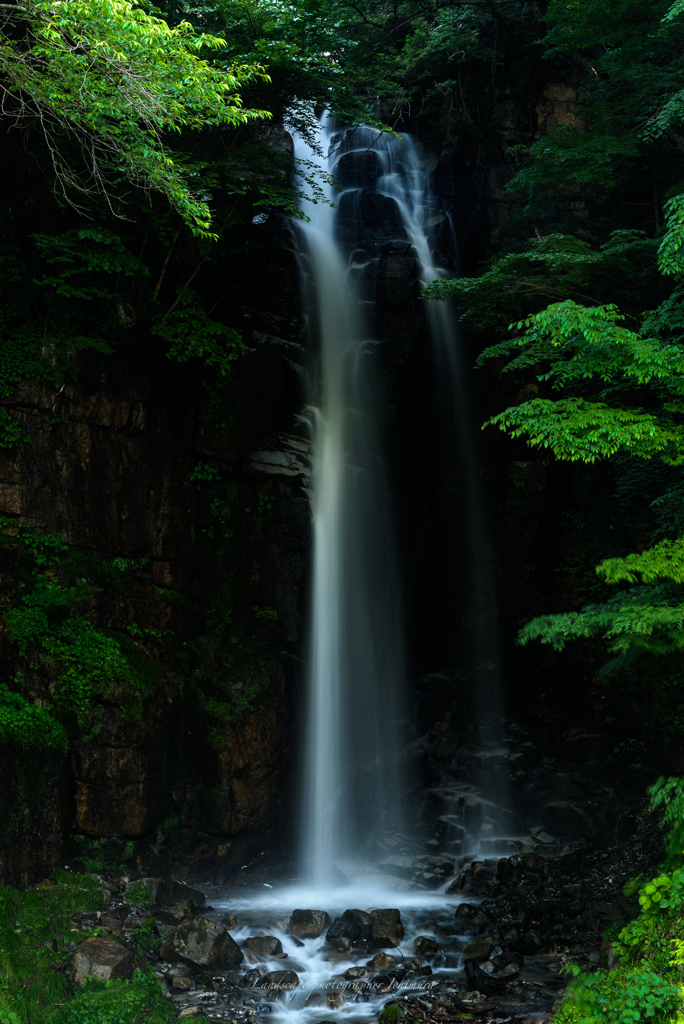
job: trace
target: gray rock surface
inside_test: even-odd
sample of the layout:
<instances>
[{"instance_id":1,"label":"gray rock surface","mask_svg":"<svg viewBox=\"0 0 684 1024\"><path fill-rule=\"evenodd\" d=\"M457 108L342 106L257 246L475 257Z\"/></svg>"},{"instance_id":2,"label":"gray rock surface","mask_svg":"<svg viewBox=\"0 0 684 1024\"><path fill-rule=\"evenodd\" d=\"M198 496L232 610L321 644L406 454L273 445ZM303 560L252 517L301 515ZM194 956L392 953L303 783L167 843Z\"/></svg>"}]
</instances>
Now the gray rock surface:
<instances>
[{"instance_id":1,"label":"gray rock surface","mask_svg":"<svg viewBox=\"0 0 684 1024\"><path fill-rule=\"evenodd\" d=\"M372 923L371 940L374 945L381 948L392 948L397 947L404 937L404 929L401 922L400 911L396 909L379 909L371 912Z\"/></svg>"},{"instance_id":2,"label":"gray rock surface","mask_svg":"<svg viewBox=\"0 0 684 1024\"><path fill-rule=\"evenodd\" d=\"M181 961L191 966L214 970L229 970L238 967L244 959L243 952L224 927L212 920L199 916L194 916L183 921L174 933L167 938L160 949L160 956L167 961Z\"/></svg>"},{"instance_id":3,"label":"gray rock surface","mask_svg":"<svg viewBox=\"0 0 684 1024\"><path fill-rule=\"evenodd\" d=\"M73 979L76 985L81 986L88 975L104 981L115 980L130 977L133 967L133 960L132 955L125 947L111 939L100 937L94 937L87 940L78 946L74 952L72 960Z\"/></svg>"},{"instance_id":4,"label":"gray rock surface","mask_svg":"<svg viewBox=\"0 0 684 1024\"><path fill-rule=\"evenodd\" d=\"M293 911L291 925L291 934L296 937L301 939L308 938L317 938L330 926L331 922L330 916L327 912L319 910L307 910L297 909Z\"/></svg>"}]
</instances>

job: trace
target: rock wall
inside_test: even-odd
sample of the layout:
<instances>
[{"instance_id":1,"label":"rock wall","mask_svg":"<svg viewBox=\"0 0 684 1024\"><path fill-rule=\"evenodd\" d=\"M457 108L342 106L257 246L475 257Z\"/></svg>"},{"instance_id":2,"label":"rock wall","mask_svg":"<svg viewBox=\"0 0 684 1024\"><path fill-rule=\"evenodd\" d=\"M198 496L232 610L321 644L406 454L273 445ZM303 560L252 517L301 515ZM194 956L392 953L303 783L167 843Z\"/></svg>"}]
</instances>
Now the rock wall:
<instances>
[{"instance_id":1,"label":"rock wall","mask_svg":"<svg viewBox=\"0 0 684 1024\"><path fill-rule=\"evenodd\" d=\"M0 512L44 534L61 534L72 549L93 560L92 595L82 612L109 635L125 637L151 676L148 691L134 700L127 682L96 695L87 722L67 717L70 745L67 757L41 757L6 744L0 751L0 883L27 884L41 879L61 861L119 857L147 872L214 879L226 876L281 837L283 770L291 743L302 594L310 517L302 463L287 450L277 431L292 428L292 412L301 405L300 378L293 355L298 343L275 335L268 304L243 311L248 348L231 378L228 407L234 414L223 429L207 427L200 368L172 363L154 339L133 327L119 332L114 356L88 356L77 379L58 390L25 381L5 405L30 441L0 454ZM28 681L29 696L38 703L50 697L41 671L19 657L3 633L4 668L10 680L19 667ZM278 222L257 237L280 276L288 257L286 229ZM129 559L134 566L115 586L101 576L102 565L112 559ZM193 474L198 464L211 467L219 482L207 498ZM228 716L213 715L210 698L234 709ZM281 313L294 298L272 289ZM221 518L211 511L213 500L221 501Z\"/></svg>"}]
</instances>

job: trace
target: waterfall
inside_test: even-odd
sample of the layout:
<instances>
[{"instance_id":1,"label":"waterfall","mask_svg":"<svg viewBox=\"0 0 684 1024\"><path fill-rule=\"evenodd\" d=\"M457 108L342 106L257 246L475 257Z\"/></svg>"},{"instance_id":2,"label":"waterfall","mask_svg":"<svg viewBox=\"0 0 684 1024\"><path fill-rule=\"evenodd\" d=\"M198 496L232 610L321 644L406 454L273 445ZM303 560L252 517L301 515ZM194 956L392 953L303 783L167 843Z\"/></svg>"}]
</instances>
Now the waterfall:
<instances>
[{"instance_id":1,"label":"waterfall","mask_svg":"<svg viewBox=\"0 0 684 1024\"><path fill-rule=\"evenodd\" d=\"M467 590L467 628L460 630L460 658L471 665L474 680L471 713L475 744L486 754L485 761L495 766L502 739L503 711L495 580L489 546L489 532L469 390L469 374L456 314L452 302L431 300L424 303L428 343L434 360L434 380L440 415L440 429L447 448L451 452L450 469L461 482L451 513L458 504L462 534L454 521L451 534L456 536L457 556L451 560L451 591ZM411 136L398 139L384 134L376 139L374 147L378 157L374 189L396 202L406 237L417 255L420 285L425 288L439 277L447 276L445 250L458 257L454 227L450 213L432 187L432 176L424 167L425 160ZM508 788L502 774L494 768L478 780L494 830L489 837L507 832L501 821L501 805L508 803ZM457 576L457 563L465 567L465 580ZM479 848L479 836L470 836L475 849Z\"/></svg>"},{"instance_id":2,"label":"waterfall","mask_svg":"<svg viewBox=\"0 0 684 1024\"><path fill-rule=\"evenodd\" d=\"M500 668L494 575L489 550L489 534L468 383L469 379L459 327L452 303L432 300L425 303L427 334L435 365L435 382L440 409L442 435L452 450L461 481L460 502L464 533L460 540L468 581L452 580L453 589L467 582L469 630L461 642L468 648L464 653L474 666L477 676L475 699L478 728L483 737L495 742L499 737L502 714ZM376 190L396 201L406 235L417 254L420 284L425 288L439 277L448 276L444 266L444 248L456 249L455 233L450 214L431 187L431 174L425 170L423 157L411 136L398 139L388 135L377 137L374 147L379 157L379 173L375 183Z\"/></svg>"},{"instance_id":3,"label":"waterfall","mask_svg":"<svg viewBox=\"0 0 684 1024\"><path fill-rule=\"evenodd\" d=\"M308 882L318 889L330 888L347 871L350 860L361 853L376 824L399 803L403 777L397 759L403 745L402 701L405 688L399 576L394 545L389 489L379 419L381 402L374 357L375 344L335 237L336 210L328 203L303 204L310 222L301 224L303 297L308 329L312 386L311 417L313 432L313 562L306 658L306 712L304 752L302 855ZM299 139L296 158L325 169L326 159ZM320 141L325 153L330 145L331 131L323 129ZM333 200L333 188L325 185L326 198Z\"/></svg>"},{"instance_id":4,"label":"waterfall","mask_svg":"<svg viewBox=\"0 0 684 1024\"><path fill-rule=\"evenodd\" d=\"M313 503L314 539L311 599L306 656L306 703L302 851L308 882L321 889L336 884L385 816L400 813L403 781L399 755L405 741L403 702L405 679L399 579L393 533L391 494L383 451L382 424L387 403L378 369L378 345L364 311L375 312L367 297L375 298L379 260L393 254L396 275L409 263L417 265L418 283L424 288L444 272L435 232L454 233L448 215L433 193L417 147L410 138L399 139L366 127L338 131L322 128L319 153L300 138L295 153L301 167L337 174L342 194L330 182L323 187L328 203L303 203L309 222L301 226L301 273L313 388L310 414L314 441ZM452 587L468 591L467 659L473 664L479 741L496 743L501 719L498 652L493 580L487 549L487 530L463 356L454 313L449 303L425 302L426 332L432 348L443 431L458 466L466 580L453 578Z\"/></svg>"}]
</instances>

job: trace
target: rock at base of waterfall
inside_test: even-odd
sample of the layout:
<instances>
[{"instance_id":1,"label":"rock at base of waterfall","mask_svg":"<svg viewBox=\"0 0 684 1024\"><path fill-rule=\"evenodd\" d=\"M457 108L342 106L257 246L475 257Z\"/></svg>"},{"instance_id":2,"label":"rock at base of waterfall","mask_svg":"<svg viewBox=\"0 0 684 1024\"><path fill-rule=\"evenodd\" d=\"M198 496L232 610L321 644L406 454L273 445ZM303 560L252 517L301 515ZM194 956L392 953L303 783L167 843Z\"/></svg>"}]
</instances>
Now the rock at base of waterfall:
<instances>
[{"instance_id":1,"label":"rock at base of waterfall","mask_svg":"<svg viewBox=\"0 0 684 1024\"><path fill-rule=\"evenodd\" d=\"M347 940L353 944L360 941L367 941L371 939L373 922L370 914L360 910L351 909L344 912L342 916L335 919L328 930L325 940L331 943L335 940Z\"/></svg>"},{"instance_id":2,"label":"rock at base of waterfall","mask_svg":"<svg viewBox=\"0 0 684 1024\"><path fill-rule=\"evenodd\" d=\"M331 1009L339 1009L343 1006L345 1001L341 993L335 991L326 993L325 1000L327 1006Z\"/></svg>"},{"instance_id":3,"label":"rock at base of waterfall","mask_svg":"<svg viewBox=\"0 0 684 1024\"><path fill-rule=\"evenodd\" d=\"M228 913L222 920L221 923L228 931L232 931L236 929L238 925L238 923L236 915L232 913Z\"/></svg>"},{"instance_id":4,"label":"rock at base of waterfall","mask_svg":"<svg viewBox=\"0 0 684 1024\"><path fill-rule=\"evenodd\" d=\"M450 884L446 890L447 896L456 893L466 895L477 895L484 894L494 886L497 882L496 866L488 863L477 861L470 864L462 870Z\"/></svg>"},{"instance_id":5,"label":"rock at base of waterfall","mask_svg":"<svg viewBox=\"0 0 684 1024\"><path fill-rule=\"evenodd\" d=\"M278 990L292 990L299 987L299 976L293 971L275 971L265 974L259 983L259 988Z\"/></svg>"},{"instance_id":6,"label":"rock at base of waterfall","mask_svg":"<svg viewBox=\"0 0 684 1024\"><path fill-rule=\"evenodd\" d=\"M230 969L238 967L244 959L242 951L224 927L212 920L199 916L194 916L183 921L174 933L167 938L160 948L160 956L167 961L181 961L192 966L215 970Z\"/></svg>"},{"instance_id":7,"label":"rock at base of waterfall","mask_svg":"<svg viewBox=\"0 0 684 1024\"><path fill-rule=\"evenodd\" d=\"M301 939L308 938L317 938L332 924L330 916L327 912L319 910L304 910L298 909L293 911L291 925L291 934L296 937Z\"/></svg>"},{"instance_id":8,"label":"rock at base of waterfall","mask_svg":"<svg viewBox=\"0 0 684 1024\"><path fill-rule=\"evenodd\" d=\"M466 945L462 953L462 959L464 963L471 961L479 964L487 959L494 948L494 943L488 939L479 939L471 942Z\"/></svg>"},{"instance_id":9,"label":"rock at base of waterfall","mask_svg":"<svg viewBox=\"0 0 684 1024\"><path fill-rule=\"evenodd\" d=\"M374 970L384 970L398 963L398 958L392 956L384 953L377 953L367 965Z\"/></svg>"},{"instance_id":10,"label":"rock at base of waterfall","mask_svg":"<svg viewBox=\"0 0 684 1024\"><path fill-rule=\"evenodd\" d=\"M343 975L346 980L353 980L366 977L369 973L367 968L359 966L355 966L346 970Z\"/></svg>"},{"instance_id":11,"label":"rock at base of waterfall","mask_svg":"<svg viewBox=\"0 0 684 1024\"><path fill-rule=\"evenodd\" d=\"M99 937L94 937L87 940L78 946L74 952L72 960L73 978L76 985L82 986L87 975L104 981L115 980L130 977L133 967L133 959L131 954L125 947L111 939Z\"/></svg>"},{"instance_id":12,"label":"rock at base of waterfall","mask_svg":"<svg viewBox=\"0 0 684 1024\"><path fill-rule=\"evenodd\" d=\"M439 947L437 942L433 937L420 935L416 938L413 945L416 953L417 954L422 957L426 957L434 955L438 952Z\"/></svg>"},{"instance_id":13,"label":"rock at base of waterfall","mask_svg":"<svg viewBox=\"0 0 684 1024\"><path fill-rule=\"evenodd\" d=\"M261 956L268 956L279 955L283 953L283 948L280 940L274 936L267 935L265 936L252 936L247 938L243 943L244 947Z\"/></svg>"},{"instance_id":14,"label":"rock at base of waterfall","mask_svg":"<svg viewBox=\"0 0 684 1024\"><path fill-rule=\"evenodd\" d=\"M464 964L465 969L467 988L472 991L478 991L484 995L489 997L502 994L506 989L507 979L490 975L480 969L474 961L468 961Z\"/></svg>"},{"instance_id":15,"label":"rock at base of waterfall","mask_svg":"<svg viewBox=\"0 0 684 1024\"><path fill-rule=\"evenodd\" d=\"M404 929L401 922L400 911L396 909L380 909L372 911L371 916L372 921L371 940L376 947L385 948L393 948L398 946L404 937Z\"/></svg>"}]
</instances>

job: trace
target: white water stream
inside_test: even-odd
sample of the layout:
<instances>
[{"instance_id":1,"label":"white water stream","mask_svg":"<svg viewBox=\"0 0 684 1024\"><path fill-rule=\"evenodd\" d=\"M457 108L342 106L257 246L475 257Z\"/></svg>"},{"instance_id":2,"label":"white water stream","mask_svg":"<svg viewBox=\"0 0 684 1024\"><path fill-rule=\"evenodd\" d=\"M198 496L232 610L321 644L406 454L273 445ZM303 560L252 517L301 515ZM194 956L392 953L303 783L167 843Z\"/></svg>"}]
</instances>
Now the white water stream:
<instances>
[{"instance_id":1,"label":"white water stream","mask_svg":"<svg viewBox=\"0 0 684 1024\"><path fill-rule=\"evenodd\" d=\"M311 409L314 449L313 496L314 534L313 571L306 665L307 680L303 812L301 847L306 879L322 892L330 889L352 870L349 863L361 853L373 830L397 805L403 788L402 771L397 759L405 742L402 706L405 688L399 586L387 479L378 420L378 393L373 364L374 344L335 240L335 208L325 203L305 203L304 212L311 218L303 227L303 283L314 384ZM299 139L296 156L325 168L327 161ZM321 146L327 152L331 132L322 130ZM326 186L327 197L332 200L332 186Z\"/></svg>"}]
</instances>

